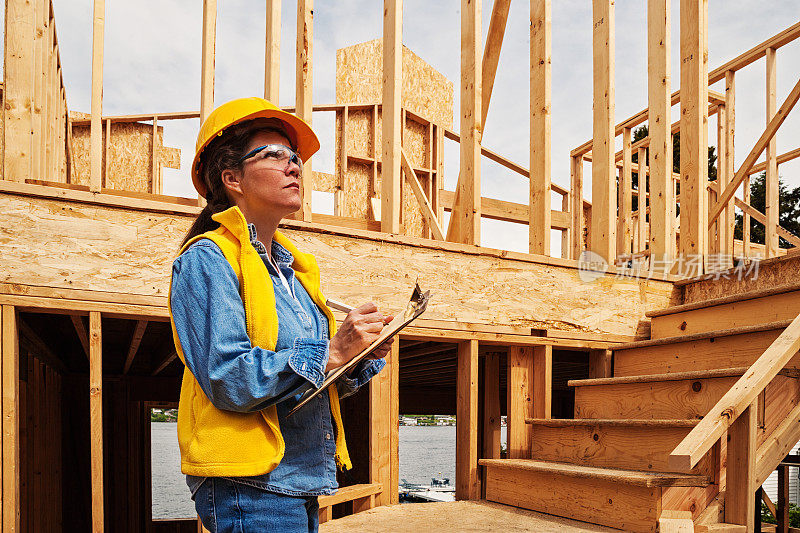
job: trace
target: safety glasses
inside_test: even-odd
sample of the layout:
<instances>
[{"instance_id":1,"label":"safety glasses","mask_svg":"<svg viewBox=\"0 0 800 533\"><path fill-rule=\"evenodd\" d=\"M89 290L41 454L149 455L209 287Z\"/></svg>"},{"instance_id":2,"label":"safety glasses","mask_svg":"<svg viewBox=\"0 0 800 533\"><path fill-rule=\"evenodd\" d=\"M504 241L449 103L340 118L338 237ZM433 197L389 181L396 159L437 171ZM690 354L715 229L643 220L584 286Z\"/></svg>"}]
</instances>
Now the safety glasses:
<instances>
[{"instance_id":1,"label":"safety glasses","mask_svg":"<svg viewBox=\"0 0 800 533\"><path fill-rule=\"evenodd\" d=\"M290 148L281 144L269 144L255 148L244 155L239 161L240 164L250 159L256 160L265 160L271 164L275 169L281 169L285 172L288 170L290 163L298 165L301 176L303 171L303 162L299 155Z\"/></svg>"}]
</instances>

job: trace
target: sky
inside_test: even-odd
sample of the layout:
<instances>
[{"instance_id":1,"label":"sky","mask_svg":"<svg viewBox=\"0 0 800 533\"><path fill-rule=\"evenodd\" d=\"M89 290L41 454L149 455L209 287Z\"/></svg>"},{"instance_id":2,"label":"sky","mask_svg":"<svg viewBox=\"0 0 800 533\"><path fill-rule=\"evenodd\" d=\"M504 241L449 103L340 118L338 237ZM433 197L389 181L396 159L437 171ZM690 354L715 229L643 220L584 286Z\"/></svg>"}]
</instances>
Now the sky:
<instances>
[{"instance_id":1,"label":"sky","mask_svg":"<svg viewBox=\"0 0 800 533\"><path fill-rule=\"evenodd\" d=\"M199 110L202 2L185 0L106 1L104 80L104 115ZM569 187L569 151L589 139L592 132L592 95L591 2L587 0L553 0L552 5L552 182ZM517 0L512 2L482 144L527 168L529 159L529 3ZM242 96L263 95L265 10L264 1L226 0L218 3L215 103ZM314 9L313 98L315 104L335 103L335 53L339 48L382 37L382 2L378 0L318 0ZM774 0L767 4L745 0L710 0L709 5L709 71L800 20L800 1ZM456 0L406 0L404 4L403 43L455 83L454 126L457 131L459 122L458 86L460 63L460 3ZM615 45L615 123L638 112L647 106L646 1L617 0L615 7L616 40ZM60 51L69 109L86 112L90 111L92 19L92 0L53 0ZM740 164L765 127L765 63L763 59L737 73L736 166ZM181 170L164 169L164 194L195 196L188 175L199 119L165 122L165 144L182 149ZM294 105L295 2L284 1L282 11L281 74L280 105ZM528 195L528 180L487 160L482 165L482 195L519 202ZM527 226L484 220L482 232L482 245L527 252ZM777 97L779 106L797 80L800 57L800 40L781 48L777 54ZM314 159L314 170L333 172L333 113L315 113L312 121L324 147ZM778 154L800 146L800 111L794 109L777 135ZM679 89L679 0L672 0L672 89ZM458 173L458 146L447 140L445 152L445 188L454 189ZM800 159L780 166L779 175L792 187L800 186ZM314 193L313 210L332 213L332 198L324 193ZM491 2L483 2L482 31L485 39L491 12ZM591 201L591 173L588 163L584 173L584 196ZM716 119L710 119L709 144L716 145ZM554 231L553 255L558 255L558 237ZM674 106L673 121L678 119L679 107ZM724 82L711 88L724 92Z\"/></svg>"}]
</instances>

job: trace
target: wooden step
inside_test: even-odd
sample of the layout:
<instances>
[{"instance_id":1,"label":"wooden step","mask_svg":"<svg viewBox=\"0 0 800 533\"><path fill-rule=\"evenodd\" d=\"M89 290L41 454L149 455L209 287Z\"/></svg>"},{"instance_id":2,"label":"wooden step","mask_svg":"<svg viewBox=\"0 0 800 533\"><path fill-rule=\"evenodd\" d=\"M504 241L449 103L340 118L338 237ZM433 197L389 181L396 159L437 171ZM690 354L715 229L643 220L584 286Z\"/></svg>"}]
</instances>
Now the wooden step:
<instances>
[{"instance_id":1,"label":"wooden step","mask_svg":"<svg viewBox=\"0 0 800 533\"><path fill-rule=\"evenodd\" d=\"M486 469L486 496L487 500L587 522L609 526L627 531L646 532L656 531L658 520L662 511L662 498L665 493L678 487L708 487L708 481L705 477L680 474L669 474L591 467L523 459L482 459L478 462Z\"/></svg>"},{"instance_id":2,"label":"wooden step","mask_svg":"<svg viewBox=\"0 0 800 533\"><path fill-rule=\"evenodd\" d=\"M645 313L651 320L651 338L656 339L726 329L763 324L773 322L791 320L800 314L800 283L782 286L681 305Z\"/></svg>"},{"instance_id":3,"label":"wooden step","mask_svg":"<svg viewBox=\"0 0 800 533\"><path fill-rule=\"evenodd\" d=\"M726 368L749 367L783 331L791 321L779 321L766 324L726 329L622 344L614 349L614 377L654 374L676 373ZM800 368L800 354L787 364L787 368Z\"/></svg>"},{"instance_id":4,"label":"wooden step","mask_svg":"<svg viewBox=\"0 0 800 533\"><path fill-rule=\"evenodd\" d=\"M652 472L669 472L668 456L700 420L622 419L529 419L525 422L533 426L531 444L531 459L603 468L614 468ZM717 451L713 450L699 462L691 474L702 475L711 480Z\"/></svg>"},{"instance_id":5,"label":"wooden step","mask_svg":"<svg viewBox=\"0 0 800 533\"><path fill-rule=\"evenodd\" d=\"M570 380L567 385L575 388L575 406L574 417L579 418L622 418L643 419L650 418L673 419L698 419L703 417L746 371L747 367L711 370L592 379ZM797 377L799 371L785 370L780 374Z\"/></svg>"}]
</instances>

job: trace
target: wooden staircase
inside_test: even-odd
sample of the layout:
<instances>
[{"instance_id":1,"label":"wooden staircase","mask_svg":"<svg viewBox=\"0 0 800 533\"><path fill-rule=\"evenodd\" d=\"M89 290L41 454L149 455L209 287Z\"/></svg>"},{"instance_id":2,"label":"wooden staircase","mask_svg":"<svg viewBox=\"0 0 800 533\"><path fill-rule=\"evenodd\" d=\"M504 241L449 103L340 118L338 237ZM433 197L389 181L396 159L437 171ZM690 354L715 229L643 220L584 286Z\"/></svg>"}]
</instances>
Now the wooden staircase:
<instances>
[{"instance_id":1,"label":"wooden staircase","mask_svg":"<svg viewBox=\"0 0 800 533\"><path fill-rule=\"evenodd\" d=\"M781 449L800 440L800 424L792 423L800 408L800 355L797 351L800 323L800 284L764 290L753 290L716 299L689 303L651 313L651 339L618 346L613 353L613 376L568 382L575 390L575 419L528 419L531 440L523 458L479 460L486 470L485 492L487 500L630 531L658 531L675 512L697 531L750 531L741 525L727 524L724 503L727 459L730 455L724 434L695 459L690 468L674 466L686 457L672 458L681 442L697 442L694 429L705 416L702 430L721 414L721 405L746 385L751 388L753 379L782 350L788 363L770 371L751 409L757 410L756 451L750 452L756 473L752 483L777 466ZM729 425L742 413L737 409Z\"/></svg>"}]
</instances>

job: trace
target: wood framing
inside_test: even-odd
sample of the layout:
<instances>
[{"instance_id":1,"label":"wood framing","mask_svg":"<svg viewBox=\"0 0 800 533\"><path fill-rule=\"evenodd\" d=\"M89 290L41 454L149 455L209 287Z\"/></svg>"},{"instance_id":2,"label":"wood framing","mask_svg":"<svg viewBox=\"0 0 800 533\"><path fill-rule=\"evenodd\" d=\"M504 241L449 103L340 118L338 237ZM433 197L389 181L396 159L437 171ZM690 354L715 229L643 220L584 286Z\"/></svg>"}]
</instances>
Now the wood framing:
<instances>
[{"instance_id":1,"label":"wood framing","mask_svg":"<svg viewBox=\"0 0 800 533\"><path fill-rule=\"evenodd\" d=\"M92 55L91 106L91 153L90 157L91 161L90 190L94 192L99 192L102 186L102 129L103 75L104 36L105 14L105 0L94 0Z\"/></svg>"},{"instance_id":2,"label":"wood framing","mask_svg":"<svg viewBox=\"0 0 800 533\"><path fill-rule=\"evenodd\" d=\"M386 505L398 502L399 468L398 458L399 442L399 343L395 341L389 354L386 359L387 364L383 371L372 379L369 385L370 404L369 423L369 443L370 457L369 474L371 482L382 485L381 492L375 496L375 505Z\"/></svg>"},{"instance_id":3,"label":"wood framing","mask_svg":"<svg viewBox=\"0 0 800 533\"><path fill-rule=\"evenodd\" d=\"M296 115L310 125L312 124L313 71L313 12L314 4L313 0L298 0L297 5L296 71L295 95ZM303 178L300 183L302 205L300 211L294 215L301 220L311 221L312 211L312 190L313 186L311 178L313 174L311 161L304 161Z\"/></svg>"},{"instance_id":4,"label":"wood framing","mask_svg":"<svg viewBox=\"0 0 800 533\"><path fill-rule=\"evenodd\" d=\"M701 257L704 262L707 251L708 221L706 184L708 179L707 126L708 121L707 104L708 99L707 42L706 26L707 0L681 0L680 4L681 110L681 135L680 162L681 168L680 255L685 259Z\"/></svg>"},{"instance_id":5,"label":"wood framing","mask_svg":"<svg viewBox=\"0 0 800 533\"><path fill-rule=\"evenodd\" d=\"M89 313L89 331L90 351L89 374L90 433L92 508L92 531L104 531L104 487L103 464L103 427L102 404L102 339L101 316L99 312L94 311Z\"/></svg>"},{"instance_id":6,"label":"wood framing","mask_svg":"<svg viewBox=\"0 0 800 533\"><path fill-rule=\"evenodd\" d=\"M757 415L757 406L754 401L733 423L728 430L725 506L725 522L747 526L749 530L754 521L755 511L754 493L756 488L755 483Z\"/></svg>"},{"instance_id":7,"label":"wood framing","mask_svg":"<svg viewBox=\"0 0 800 533\"><path fill-rule=\"evenodd\" d=\"M571 201L570 205L571 219L571 259L579 259L584 247L583 190L583 159L581 155L576 157L571 157L570 172L570 195Z\"/></svg>"},{"instance_id":8,"label":"wood framing","mask_svg":"<svg viewBox=\"0 0 800 533\"><path fill-rule=\"evenodd\" d=\"M766 216L765 235L765 244L766 258L777 256L779 249L779 240L776 230L779 224L779 183L777 159L777 143L774 135L767 144L766 149L765 212ZM769 47L766 51L766 123L767 126L776 113L776 50Z\"/></svg>"},{"instance_id":9,"label":"wood framing","mask_svg":"<svg viewBox=\"0 0 800 533\"><path fill-rule=\"evenodd\" d=\"M410 185L417 200L424 217L431 232L434 238L438 240L444 240L444 235L428 198L420 183L414 171L411 167L406 156L405 152L401 150L401 167L407 183Z\"/></svg>"},{"instance_id":10,"label":"wood framing","mask_svg":"<svg viewBox=\"0 0 800 533\"><path fill-rule=\"evenodd\" d=\"M617 222L617 256L627 254L632 252L631 246L632 240L632 162L631 137L632 133L629 127L623 130L623 165L619 177L617 188L617 203L618 207Z\"/></svg>"},{"instance_id":11,"label":"wood framing","mask_svg":"<svg viewBox=\"0 0 800 533\"><path fill-rule=\"evenodd\" d=\"M383 29L383 93L381 115L382 124L381 211L381 230L390 233L400 233L401 194L401 99L402 73L402 34L403 0L384 0Z\"/></svg>"},{"instance_id":12,"label":"wood framing","mask_svg":"<svg viewBox=\"0 0 800 533\"><path fill-rule=\"evenodd\" d=\"M462 176L459 191L463 212L461 219L454 222L460 224L460 241L467 244L480 245L481 205L480 148L481 116L481 84L482 80L481 31L481 0L461 0L461 90L460 105L461 109L460 130L460 172Z\"/></svg>"},{"instance_id":13,"label":"wood framing","mask_svg":"<svg viewBox=\"0 0 800 533\"><path fill-rule=\"evenodd\" d=\"M525 419L534 417L534 385L533 381L534 369L533 347L510 346L508 350L507 381L507 454L509 459L524 458L529 458L531 433L529 425L525 424Z\"/></svg>"},{"instance_id":14,"label":"wood framing","mask_svg":"<svg viewBox=\"0 0 800 533\"><path fill-rule=\"evenodd\" d=\"M650 188L650 227L649 246L651 258L668 259L673 256L674 241L673 220L674 203L673 162L673 148L671 130L671 78L670 55L671 48L670 13L670 0L648 0L648 117ZM643 237L644 220L643 209L646 178L642 172L639 172L639 209L641 242L646 241ZM651 261L651 265L655 265L662 270L668 261L655 262ZM646 151L640 150L638 161L640 165L644 163L642 156Z\"/></svg>"},{"instance_id":15,"label":"wood framing","mask_svg":"<svg viewBox=\"0 0 800 533\"><path fill-rule=\"evenodd\" d=\"M616 242L615 238L616 214L615 146L614 111L615 102L614 79L614 0L593 0L593 129L592 152L592 209L590 250L599 256L609 264L613 264L616 256Z\"/></svg>"},{"instance_id":16,"label":"wood framing","mask_svg":"<svg viewBox=\"0 0 800 533\"><path fill-rule=\"evenodd\" d=\"M217 0L203 0L202 39L201 79L200 118L202 124L214 108L215 62L216 21L217 15Z\"/></svg>"},{"instance_id":17,"label":"wood framing","mask_svg":"<svg viewBox=\"0 0 800 533\"><path fill-rule=\"evenodd\" d=\"M281 0L267 0L266 5L266 24L265 47L265 71L264 98L279 106L280 72L280 51L281 29Z\"/></svg>"},{"instance_id":18,"label":"wood framing","mask_svg":"<svg viewBox=\"0 0 800 533\"><path fill-rule=\"evenodd\" d=\"M481 79L481 112L480 133L481 139L486 120L504 36L510 5L510 0L494 0L492 10L481 67L482 72ZM455 198L446 237L448 241L457 242L463 242L460 235L461 227L459 223L463 216L460 195L463 179L460 170L455 192Z\"/></svg>"},{"instance_id":19,"label":"wood framing","mask_svg":"<svg viewBox=\"0 0 800 533\"><path fill-rule=\"evenodd\" d=\"M480 497L478 489L478 340L460 342L458 346L457 367L456 461L456 499L463 500L474 500Z\"/></svg>"},{"instance_id":20,"label":"wood framing","mask_svg":"<svg viewBox=\"0 0 800 533\"><path fill-rule=\"evenodd\" d=\"M545 419L551 418L552 402L552 383L553 365L552 346L537 346L533 347L533 404L532 408L534 418Z\"/></svg>"},{"instance_id":21,"label":"wood framing","mask_svg":"<svg viewBox=\"0 0 800 533\"><path fill-rule=\"evenodd\" d=\"M552 32L551 0L531 0L530 5L530 163L529 203L530 207L529 232L529 252L535 254L550 255L550 246L551 224L550 218L551 190L551 86L552 70L551 66Z\"/></svg>"},{"instance_id":22,"label":"wood framing","mask_svg":"<svg viewBox=\"0 0 800 533\"><path fill-rule=\"evenodd\" d=\"M501 450L501 420L500 397L500 353L490 352L483 357L483 385L484 397L483 408L483 434L482 438L483 446L481 458L500 458Z\"/></svg>"},{"instance_id":23,"label":"wood framing","mask_svg":"<svg viewBox=\"0 0 800 533\"><path fill-rule=\"evenodd\" d=\"M20 425L19 414L19 357L17 317L15 306L3 305L0 317L0 326L2 333L0 337L0 349L2 353L2 515L3 531L20 532L20 450L19 429Z\"/></svg>"}]
</instances>

